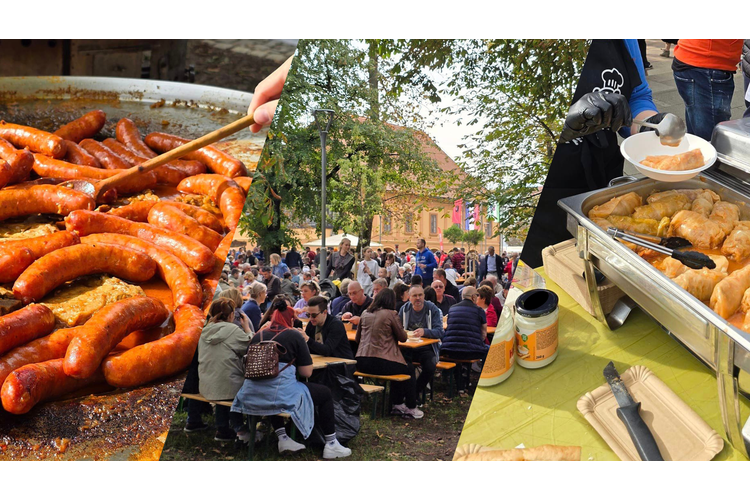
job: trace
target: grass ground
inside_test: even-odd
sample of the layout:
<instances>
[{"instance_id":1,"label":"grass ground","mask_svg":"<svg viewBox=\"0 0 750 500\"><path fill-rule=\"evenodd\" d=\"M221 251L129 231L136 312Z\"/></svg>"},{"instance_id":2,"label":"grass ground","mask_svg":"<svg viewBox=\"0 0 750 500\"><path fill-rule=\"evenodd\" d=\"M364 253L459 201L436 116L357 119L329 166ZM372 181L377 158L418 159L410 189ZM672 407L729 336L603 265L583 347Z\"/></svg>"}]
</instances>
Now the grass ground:
<instances>
[{"instance_id":1,"label":"grass ground","mask_svg":"<svg viewBox=\"0 0 750 500\"><path fill-rule=\"evenodd\" d=\"M450 460L456 447L471 400L471 395L456 396L452 399L447 398L447 385L436 379L436 389L433 402L428 399L422 410L426 413L422 420L407 420L394 416L380 417L374 420L370 419L371 401L364 397L362 409L360 433L348 443L354 454L346 460ZM178 411L173 419L169 435L161 456L161 460L246 460L247 448L234 443L221 443L214 440L213 416L205 415L204 419L211 427L205 432L187 434L183 430L186 420L186 412ZM320 460L322 455L321 448L310 448L294 455L281 455L277 452L275 435L255 447L256 459L271 460Z\"/></svg>"}]
</instances>

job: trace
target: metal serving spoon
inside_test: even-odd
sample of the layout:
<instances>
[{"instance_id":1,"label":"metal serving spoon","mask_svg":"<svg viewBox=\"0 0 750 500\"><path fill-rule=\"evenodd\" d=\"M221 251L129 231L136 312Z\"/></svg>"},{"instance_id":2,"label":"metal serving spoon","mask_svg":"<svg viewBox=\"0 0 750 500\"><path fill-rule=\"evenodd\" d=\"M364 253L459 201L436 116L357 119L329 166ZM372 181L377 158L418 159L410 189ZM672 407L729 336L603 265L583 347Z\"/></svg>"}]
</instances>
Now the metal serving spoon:
<instances>
[{"instance_id":1,"label":"metal serving spoon","mask_svg":"<svg viewBox=\"0 0 750 500\"><path fill-rule=\"evenodd\" d=\"M639 120L632 119L633 123L650 128L655 129L662 145L674 147L678 146L685 135L687 131L685 121L672 113L667 113L659 124L655 124Z\"/></svg>"}]
</instances>

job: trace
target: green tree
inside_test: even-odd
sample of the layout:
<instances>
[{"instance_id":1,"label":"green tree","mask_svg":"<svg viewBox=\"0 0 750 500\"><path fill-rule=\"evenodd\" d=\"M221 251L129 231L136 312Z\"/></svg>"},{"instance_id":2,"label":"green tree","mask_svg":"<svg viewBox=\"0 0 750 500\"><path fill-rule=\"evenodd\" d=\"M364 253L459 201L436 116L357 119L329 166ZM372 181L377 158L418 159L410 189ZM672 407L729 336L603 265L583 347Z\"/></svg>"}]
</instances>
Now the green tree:
<instances>
[{"instance_id":1,"label":"green tree","mask_svg":"<svg viewBox=\"0 0 750 500\"><path fill-rule=\"evenodd\" d=\"M501 208L498 222L502 232L509 236L524 236L538 200L538 194L549 169L561 128L572 98L589 45L588 40L410 40L397 42L398 48L404 56L399 63L398 79L418 81L433 100L439 100L440 92L447 91L459 104L442 110L469 117L468 121L459 117L458 123L482 124L481 130L465 138L464 151L460 163L470 175L465 177L461 192L479 202L498 203ZM445 69L448 75L444 90L425 78L424 68Z\"/></svg>"},{"instance_id":2,"label":"green tree","mask_svg":"<svg viewBox=\"0 0 750 500\"><path fill-rule=\"evenodd\" d=\"M485 234L483 231L474 229L474 230L465 231L462 236L462 241L467 244L468 248L476 247L484 238Z\"/></svg>"},{"instance_id":3,"label":"green tree","mask_svg":"<svg viewBox=\"0 0 750 500\"><path fill-rule=\"evenodd\" d=\"M459 241L463 242L464 232L459 225L453 225L443 231L443 236L454 245Z\"/></svg>"},{"instance_id":4,"label":"green tree","mask_svg":"<svg viewBox=\"0 0 750 500\"><path fill-rule=\"evenodd\" d=\"M384 199L385 191L396 193L395 197L411 195L411 211L420 211L428 197L447 193L449 180L432 159L423 152L421 135L414 131L423 124L418 103L400 98L411 85L392 78L391 71L399 55L392 44L378 41L302 40L299 44L261 160L248 196L248 215L240 223L241 230L256 239L265 250L278 251L281 246L296 243L293 231L295 225L315 223L320 234L320 196L321 162L318 130L312 120L313 108L334 109L335 115L328 138L328 221L335 231L342 230L359 236L361 245L369 244L374 214L386 213L393 199Z\"/></svg>"}]
</instances>

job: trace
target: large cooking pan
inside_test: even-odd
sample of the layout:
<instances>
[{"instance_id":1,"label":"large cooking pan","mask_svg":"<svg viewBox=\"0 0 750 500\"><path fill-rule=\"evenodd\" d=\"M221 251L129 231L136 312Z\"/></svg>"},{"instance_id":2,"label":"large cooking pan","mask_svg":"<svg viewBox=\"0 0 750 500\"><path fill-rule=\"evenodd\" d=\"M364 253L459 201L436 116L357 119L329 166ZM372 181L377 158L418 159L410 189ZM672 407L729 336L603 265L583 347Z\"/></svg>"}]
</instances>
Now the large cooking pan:
<instances>
[{"instance_id":1,"label":"large cooking pan","mask_svg":"<svg viewBox=\"0 0 750 500\"><path fill-rule=\"evenodd\" d=\"M106 112L108 121L99 138L114 137L114 125L121 117L129 117L138 125L142 133L161 131L192 139L230 123L245 113L253 94L225 89L181 83L131 79L84 77L0 77L0 119L52 131L89 110L100 109ZM183 374L152 385L131 390L84 396L40 405L24 416L13 416L0 409L0 459L123 459L158 458L171 422L184 379ZM247 130L216 146L228 151L243 161L252 170L259 157L265 138L265 131L254 135Z\"/></svg>"}]
</instances>

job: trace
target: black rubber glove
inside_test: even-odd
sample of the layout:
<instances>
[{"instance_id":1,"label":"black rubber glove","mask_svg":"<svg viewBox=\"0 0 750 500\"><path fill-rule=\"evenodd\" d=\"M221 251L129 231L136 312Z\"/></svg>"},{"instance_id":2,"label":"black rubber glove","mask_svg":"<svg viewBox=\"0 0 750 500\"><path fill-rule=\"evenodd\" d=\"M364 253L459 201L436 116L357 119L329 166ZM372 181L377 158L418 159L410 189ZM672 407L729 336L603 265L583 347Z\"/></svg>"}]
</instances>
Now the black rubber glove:
<instances>
[{"instance_id":1,"label":"black rubber glove","mask_svg":"<svg viewBox=\"0 0 750 500\"><path fill-rule=\"evenodd\" d=\"M663 120L667 113L657 113L642 121L649 123L657 125ZM659 135L658 130L651 128L643 126L639 126L638 133L643 132L650 131L654 131L658 137Z\"/></svg>"},{"instance_id":2,"label":"black rubber glove","mask_svg":"<svg viewBox=\"0 0 750 500\"><path fill-rule=\"evenodd\" d=\"M565 143L579 137L585 136L606 128L610 128L615 132L623 126L630 126L632 122L631 112L627 98L620 94L605 92L593 92L584 95L581 99L572 105L567 115L564 127L558 142Z\"/></svg>"}]
</instances>

